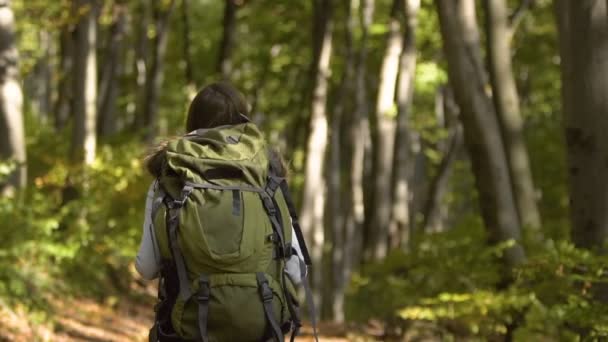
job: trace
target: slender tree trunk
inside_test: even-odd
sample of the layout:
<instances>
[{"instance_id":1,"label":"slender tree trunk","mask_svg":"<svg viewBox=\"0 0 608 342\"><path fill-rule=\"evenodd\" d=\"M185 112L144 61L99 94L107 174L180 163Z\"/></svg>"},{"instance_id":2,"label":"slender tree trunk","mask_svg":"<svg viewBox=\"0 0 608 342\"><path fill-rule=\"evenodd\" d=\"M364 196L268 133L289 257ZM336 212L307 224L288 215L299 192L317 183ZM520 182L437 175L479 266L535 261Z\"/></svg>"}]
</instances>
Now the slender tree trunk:
<instances>
[{"instance_id":1,"label":"slender tree trunk","mask_svg":"<svg viewBox=\"0 0 608 342\"><path fill-rule=\"evenodd\" d=\"M448 130L448 138L446 138L441 150L443 155L435 175L431 182L424 206L423 211L423 220L421 232L439 232L444 231L444 222L447 215L445 207L442 202L444 196L448 189L448 184L452 167L459 153L462 143L462 128L458 120L458 108L454 102L452 92L449 87L442 86L438 91L437 111L442 113L445 128Z\"/></svg>"},{"instance_id":2,"label":"slender tree trunk","mask_svg":"<svg viewBox=\"0 0 608 342\"><path fill-rule=\"evenodd\" d=\"M12 195L16 189L20 189L26 187L27 177L26 152L23 116L23 96L19 80L19 56L15 40L15 18L9 1L0 0L0 127L0 160L8 159L17 163L16 169L9 175L6 183L0 183L0 195Z\"/></svg>"},{"instance_id":3,"label":"slender tree trunk","mask_svg":"<svg viewBox=\"0 0 608 342\"><path fill-rule=\"evenodd\" d=\"M54 54L54 47L52 43L51 32L45 30L38 32L38 43L43 54L38 59L31 73L24 78L24 92L29 95L29 100L33 113L38 117L41 124L46 124L49 118L51 111L52 79L52 70L51 61Z\"/></svg>"},{"instance_id":4,"label":"slender tree trunk","mask_svg":"<svg viewBox=\"0 0 608 342\"><path fill-rule=\"evenodd\" d=\"M57 100L54 106L55 119L54 122L56 131L61 131L66 125L72 112L73 98L72 90L73 86L72 73L74 66L74 49L75 37L74 28L70 25L66 24L61 28L60 35L60 58L58 90L58 95Z\"/></svg>"},{"instance_id":5,"label":"slender tree trunk","mask_svg":"<svg viewBox=\"0 0 608 342\"><path fill-rule=\"evenodd\" d=\"M330 205L328 206L330 219L329 232L332 238L332 262L329 274L333 279L333 283L328 292L328 296L324 302L331 305L331 314L328 318L336 322L344 322L344 299L348 276L344 271L345 254L353 252L346 249L345 217L344 213L346 196L344 196L342 174L344 158L342 154L344 146L342 136L343 123L346 113L350 109L348 105L353 91L353 83L355 62L354 58L353 33L355 26L355 19L352 14L352 0L344 2L346 14L344 29L345 54L344 58L345 64L334 111L331 120L330 167L328 171L329 185L329 192L328 197Z\"/></svg>"},{"instance_id":6,"label":"slender tree trunk","mask_svg":"<svg viewBox=\"0 0 608 342\"><path fill-rule=\"evenodd\" d=\"M164 59L168 41L168 29L170 16L175 5L175 0L170 0L168 3L160 2L154 4L154 16L156 31L152 44L153 49L146 77L146 94L143 105L143 116L145 121L146 135L146 140L150 141L154 139L158 131L158 117L159 97L160 89L162 85L164 76Z\"/></svg>"},{"instance_id":7,"label":"slender tree trunk","mask_svg":"<svg viewBox=\"0 0 608 342\"><path fill-rule=\"evenodd\" d=\"M126 32L127 20L127 8L120 4L115 4L114 13L114 21L110 28L110 32L106 50L106 55L101 77L99 98L98 103L99 116L98 125L98 132L100 136L108 136L117 132L117 119L114 115L116 108L116 102L120 89L119 77L123 73L124 67L124 41Z\"/></svg>"},{"instance_id":8,"label":"slender tree trunk","mask_svg":"<svg viewBox=\"0 0 608 342\"><path fill-rule=\"evenodd\" d=\"M364 0L360 3L359 14L359 23L361 31L361 38L357 55L355 78L355 102L356 106L349 134L350 144L352 148L352 154L350 162L349 196L350 200L348 214L346 218L346 229L345 250L351 251L345 255L345 265L344 270L346 277L350 275L351 270L357 267L361 263L364 246L365 209L364 186L365 156L369 151L368 146L371 142L369 119L370 107L368 98L367 65L369 29L373 21L374 0Z\"/></svg>"},{"instance_id":9,"label":"slender tree trunk","mask_svg":"<svg viewBox=\"0 0 608 342\"><path fill-rule=\"evenodd\" d=\"M394 147L394 155L393 168L394 172L392 189L393 193L393 201L391 220L389 227L390 248L396 248L403 246L408 246L410 223L409 203L410 189L409 185L410 165L409 160L411 153L409 146L410 129L409 124L409 115L413 99L414 89L414 78L416 62L416 38L417 14L420 7L420 0L406 0L405 5L405 29L403 50L400 57L399 78L397 89L397 123Z\"/></svg>"},{"instance_id":10,"label":"slender tree trunk","mask_svg":"<svg viewBox=\"0 0 608 342\"><path fill-rule=\"evenodd\" d=\"M608 5L605 1L578 0L557 2L562 61L563 106L567 152L572 229L572 239L577 246L587 248L602 247L608 239L608 137L608 82L606 76L608 69Z\"/></svg>"},{"instance_id":11,"label":"slender tree trunk","mask_svg":"<svg viewBox=\"0 0 608 342\"><path fill-rule=\"evenodd\" d=\"M391 181L392 177L394 147L396 126L395 117L397 111L395 105L395 93L399 68L399 61L402 50L403 42L402 25L399 17L402 10L402 0L394 0L392 6L386 47L381 68L376 109L376 139L377 143L375 151L374 198L373 216L371 224L373 242L372 249L367 251L366 260L379 260L385 257L387 253L387 246L389 239L389 226L391 217L392 187Z\"/></svg>"},{"instance_id":12,"label":"slender tree trunk","mask_svg":"<svg viewBox=\"0 0 608 342\"><path fill-rule=\"evenodd\" d=\"M96 134L97 100L97 76L96 53L97 25L97 4L95 0L78 0L74 5L75 15L79 18L75 31L75 50L73 80L74 112L74 121L71 152L72 161L82 162L88 165L94 162L97 138Z\"/></svg>"},{"instance_id":13,"label":"slender tree trunk","mask_svg":"<svg viewBox=\"0 0 608 342\"><path fill-rule=\"evenodd\" d=\"M324 232L323 228L324 218L325 186L323 178L324 162L328 139L328 126L326 108L329 78L333 28L332 17L332 0L315 0L315 19L323 25L316 30L317 35L312 36L316 47L313 52L314 64L313 70L314 78L311 101L310 132L308 139L305 169L305 180L301 213L301 222L304 232L312 243L311 248L313 263L319 266L313 268L313 283L317 302L319 302L322 282L322 251L324 244Z\"/></svg>"},{"instance_id":14,"label":"slender tree trunk","mask_svg":"<svg viewBox=\"0 0 608 342\"><path fill-rule=\"evenodd\" d=\"M475 176L482 216L493 241L515 240L515 244L505 251L505 261L511 266L525 261L525 254L521 242L521 230L510 183L507 163L499 128L491 101L485 90L486 82L480 54L479 35L475 15L475 0L436 0L444 46L444 50L447 60L450 83L455 94L456 101L461 109L465 142L472 160L473 172Z\"/></svg>"},{"instance_id":15,"label":"slender tree trunk","mask_svg":"<svg viewBox=\"0 0 608 342\"><path fill-rule=\"evenodd\" d=\"M225 5L223 23L223 37L220 46L220 50L218 62L217 71L223 79L230 79L232 71L232 54L236 39L236 29L237 23L236 16L238 8L237 0L225 0Z\"/></svg>"},{"instance_id":16,"label":"slender tree trunk","mask_svg":"<svg viewBox=\"0 0 608 342\"><path fill-rule=\"evenodd\" d=\"M135 58L134 69L136 74L135 79L136 98L135 101L136 106L135 115L133 122L134 129L141 130L145 128L146 119L144 114L146 99L146 88L149 63L148 58L149 50L148 27L150 23L149 4L149 0L138 0L138 14L139 20L133 20L137 23L135 29L136 33L135 46L134 50Z\"/></svg>"},{"instance_id":17,"label":"slender tree trunk","mask_svg":"<svg viewBox=\"0 0 608 342\"><path fill-rule=\"evenodd\" d=\"M182 36L183 46L183 52L185 64L186 91L190 100L196 95L196 83L194 77L194 72L192 60L191 45L190 22L189 13L190 9L189 0L182 0L182 7L181 5L182 13L183 37Z\"/></svg>"},{"instance_id":18,"label":"slender tree trunk","mask_svg":"<svg viewBox=\"0 0 608 342\"><path fill-rule=\"evenodd\" d=\"M492 87L493 100L505 148L514 195L521 223L524 227L529 228L532 235L536 240L540 240L540 234L541 220L536 201L534 184L527 150L523 134L523 122L520 111L520 103L512 68L510 43L513 33L513 28L509 20L509 13L506 0L484 0L484 4L486 13L485 17L486 39L488 63Z\"/></svg>"}]
</instances>

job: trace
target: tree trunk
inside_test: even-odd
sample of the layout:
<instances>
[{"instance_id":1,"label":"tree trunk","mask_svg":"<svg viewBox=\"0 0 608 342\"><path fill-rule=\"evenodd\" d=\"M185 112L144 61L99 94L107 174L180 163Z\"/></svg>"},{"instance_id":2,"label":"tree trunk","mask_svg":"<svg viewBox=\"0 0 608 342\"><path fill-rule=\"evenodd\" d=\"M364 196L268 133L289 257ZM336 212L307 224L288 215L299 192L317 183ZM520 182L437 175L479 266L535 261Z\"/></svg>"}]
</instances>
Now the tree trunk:
<instances>
[{"instance_id":1,"label":"tree trunk","mask_svg":"<svg viewBox=\"0 0 608 342\"><path fill-rule=\"evenodd\" d=\"M192 60L191 45L190 23L189 12L190 11L189 0L182 0L182 7L181 5L182 13L183 37L182 36L183 46L183 52L185 64L186 91L189 99L193 99L196 94L197 89L196 84L194 77L194 72Z\"/></svg>"},{"instance_id":2,"label":"tree trunk","mask_svg":"<svg viewBox=\"0 0 608 342\"><path fill-rule=\"evenodd\" d=\"M52 80L52 70L51 61L54 55L54 47L52 43L51 32L44 30L38 33L38 41L40 49L43 53L37 60L31 73L24 78L24 92L29 95L29 102L31 106L33 114L37 116L41 124L47 124L51 110Z\"/></svg>"},{"instance_id":3,"label":"tree trunk","mask_svg":"<svg viewBox=\"0 0 608 342\"><path fill-rule=\"evenodd\" d=\"M223 79L229 80L232 72L232 54L236 37L236 29L237 23L236 16L238 8L237 0L225 0L225 5L223 21L223 35L220 47L220 51L218 61L217 71Z\"/></svg>"},{"instance_id":4,"label":"tree trunk","mask_svg":"<svg viewBox=\"0 0 608 342\"><path fill-rule=\"evenodd\" d=\"M399 78L397 89L397 123L394 147L394 170L392 190L392 212L389 232L390 248L396 248L407 245L409 240L410 219L409 206L409 198L410 194L409 177L412 163L408 162L411 155L409 144L410 133L409 118L414 92L414 80L416 61L416 38L417 16L420 5L420 0L407 0L405 4L405 29L403 50L400 57Z\"/></svg>"},{"instance_id":5,"label":"tree trunk","mask_svg":"<svg viewBox=\"0 0 608 342\"><path fill-rule=\"evenodd\" d=\"M403 44L402 24L399 18L403 0L394 0L392 6L386 47L383 59L378 90L376 110L376 126L375 173L373 178L374 184L373 217L371 223L372 242L371 249L366 252L366 260L381 260L386 256L389 237L389 227L392 208L391 204L392 190L391 185L396 124L395 93L399 68L399 61Z\"/></svg>"},{"instance_id":6,"label":"tree trunk","mask_svg":"<svg viewBox=\"0 0 608 342\"><path fill-rule=\"evenodd\" d=\"M536 240L540 240L541 220L536 201L535 191L528 154L523 134L523 122L520 111L520 103L512 68L510 43L513 35L513 28L509 20L509 12L505 0L484 0L484 4L486 13L485 18L487 53L494 105L497 114L509 168L513 191L521 223L526 228L530 229L532 237Z\"/></svg>"},{"instance_id":7,"label":"tree trunk","mask_svg":"<svg viewBox=\"0 0 608 342\"><path fill-rule=\"evenodd\" d=\"M143 106L143 116L145 120L144 124L146 129L146 140L151 141L155 138L158 131L158 118L159 96L160 89L162 85L164 76L164 60L168 39L168 33L169 19L175 4L175 0L170 0L168 4L162 3L154 3L154 15L156 31L152 44L153 49L148 70L146 77L146 94Z\"/></svg>"},{"instance_id":8,"label":"tree trunk","mask_svg":"<svg viewBox=\"0 0 608 342\"><path fill-rule=\"evenodd\" d=\"M497 242L512 240L516 243L505 251L505 261L511 266L518 264L525 260L525 254L521 242L521 232L509 178L508 167L499 128L491 100L485 90L486 82L480 54L479 35L475 15L475 0L436 0L445 53L447 60L450 83L455 94L456 101L460 107L466 145L472 160L472 165L478 191L481 213L492 240Z\"/></svg>"},{"instance_id":9,"label":"tree trunk","mask_svg":"<svg viewBox=\"0 0 608 342\"><path fill-rule=\"evenodd\" d=\"M123 72L124 66L123 62L124 58L124 41L126 32L127 18L127 8L119 4L114 4L114 21L111 26L106 51L105 63L103 69L101 77L98 109L99 111L98 130L99 136L108 136L117 132L117 119L114 115L116 108L116 102L120 89L119 77Z\"/></svg>"},{"instance_id":10,"label":"tree trunk","mask_svg":"<svg viewBox=\"0 0 608 342\"><path fill-rule=\"evenodd\" d=\"M324 217L325 187L323 176L325 155L328 138L328 126L326 108L332 47L332 35L333 31L332 14L332 0L316 0L314 11L315 21L323 25L315 30L317 34L313 36L314 43L313 60L314 58L313 70L314 80L312 90L311 102L310 133L308 137L305 172L305 180L301 213L301 224L308 241L312 241L311 248L312 260L315 265L312 276L316 299L319 303L322 280L322 251L324 244L324 233L323 229Z\"/></svg>"},{"instance_id":11,"label":"tree trunk","mask_svg":"<svg viewBox=\"0 0 608 342\"><path fill-rule=\"evenodd\" d=\"M148 58L149 51L148 26L150 22L149 5L149 0L138 0L138 20L133 20L140 23L136 27L134 54L135 86L136 91L135 100L136 109L133 124L134 130L141 130L145 128L145 121L144 112L146 100L146 89L148 69L149 65Z\"/></svg>"},{"instance_id":12,"label":"tree trunk","mask_svg":"<svg viewBox=\"0 0 608 342\"><path fill-rule=\"evenodd\" d=\"M367 65L369 30L373 20L374 0L365 0L360 3L359 14L359 23L361 31L361 38L356 58L355 101L356 106L349 133L349 138L352 149L350 161L349 194L349 203L348 214L345 220L346 227L345 250L349 251L345 256L344 274L348 278L352 270L358 267L362 260L362 252L364 248L365 203L364 188L365 155L369 152L369 145L371 140L370 133L369 117L370 107L368 98Z\"/></svg>"},{"instance_id":13,"label":"tree trunk","mask_svg":"<svg viewBox=\"0 0 608 342\"><path fill-rule=\"evenodd\" d=\"M444 222L447 215L445 207L442 202L444 196L448 189L448 183L453 164L457 157L462 144L462 128L458 120L458 109L453 100L452 90L448 87L442 86L438 93L437 110L442 113L445 128L448 130L448 135L441 149L443 155L435 175L431 182L424 206L423 215L422 232L439 232L444 231Z\"/></svg>"},{"instance_id":14,"label":"tree trunk","mask_svg":"<svg viewBox=\"0 0 608 342\"><path fill-rule=\"evenodd\" d=\"M19 56L15 40L15 18L9 1L0 0L0 127L0 160L10 159L16 163L16 168L8 177L5 183L0 183L0 195L12 195L16 189L20 189L26 187L27 177L26 152L23 116L23 96L19 80L19 71L18 66Z\"/></svg>"},{"instance_id":15,"label":"tree trunk","mask_svg":"<svg viewBox=\"0 0 608 342\"><path fill-rule=\"evenodd\" d=\"M355 19L352 14L353 10L352 0L344 2L346 13L346 17L344 21L345 47L345 65L331 122L330 167L328 171L329 185L329 215L331 223L328 227L332 238L332 262L329 275L333 277L333 283L328 292L325 302L328 307L331 302L331 314L328 318L335 322L344 322L344 308L345 290L349 275L344 272L345 267L344 262L347 253L351 253L351 249L346 249L345 216L345 204L348 199L344 194L342 176L344 158L342 153L345 145L342 139L342 131L345 115L350 108L349 104L353 91L353 82L355 62L354 58L353 35L355 28Z\"/></svg>"},{"instance_id":16,"label":"tree trunk","mask_svg":"<svg viewBox=\"0 0 608 342\"><path fill-rule=\"evenodd\" d=\"M74 66L74 54L75 34L74 29L71 25L67 24L61 28L60 35L60 52L58 94L57 100L54 106L55 119L54 123L56 131L61 131L66 125L72 113L73 101L73 96L72 91L73 85L72 74Z\"/></svg>"},{"instance_id":17,"label":"tree trunk","mask_svg":"<svg viewBox=\"0 0 608 342\"><path fill-rule=\"evenodd\" d=\"M608 80L606 76L608 71L608 4L604 1L579 0L581 1L558 1L558 19L561 43L562 65L563 106L567 152L572 229L572 239L577 246L587 248L602 247L608 238L608 134Z\"/></svg>"},{"instance_id":18,"label":"tree trunk","mask_svg":"<svg viewBox=\"0 0 608 342\"><path fill-rule=\"evenodd\" d=\"M75 16L79 19L75 29L75 50L73 79L74 113L74 121L71 151L71 157L73 161L82 162L87 165L92 164L95 158L96 143L97 87L96 45L97 33L97 4L95 0L80 0L74 3Z\"/></svg>"}]
</instances>

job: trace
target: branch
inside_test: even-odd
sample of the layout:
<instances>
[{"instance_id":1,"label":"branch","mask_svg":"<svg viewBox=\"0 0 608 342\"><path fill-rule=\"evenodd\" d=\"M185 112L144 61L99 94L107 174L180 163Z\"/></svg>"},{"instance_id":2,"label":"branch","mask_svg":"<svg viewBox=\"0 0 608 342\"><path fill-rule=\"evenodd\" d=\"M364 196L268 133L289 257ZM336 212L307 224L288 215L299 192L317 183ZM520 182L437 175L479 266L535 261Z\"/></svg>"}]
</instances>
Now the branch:
<instances>
[{"instance_id":1,"label":"branch","mask_svg":"<svg viewBox=\"0 0 608 342\"><path fill-rule=\"evenodd\" d=\"M515 32L518 26L521 22L527 11L535 5L535 0L521 0L518 6L509 17L509 25L512 32Z\"/></svg>"}]
</instances>

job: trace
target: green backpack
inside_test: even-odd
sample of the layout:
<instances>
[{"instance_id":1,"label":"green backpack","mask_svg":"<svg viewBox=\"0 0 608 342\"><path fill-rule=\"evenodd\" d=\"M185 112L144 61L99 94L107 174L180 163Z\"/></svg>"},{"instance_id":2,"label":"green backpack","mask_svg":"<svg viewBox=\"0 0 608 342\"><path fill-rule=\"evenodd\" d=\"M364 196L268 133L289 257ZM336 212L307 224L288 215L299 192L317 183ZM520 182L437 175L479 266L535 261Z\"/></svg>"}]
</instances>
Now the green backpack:
<instances>
[{"instance_id":1,"label":"green backpack","mask_svg":"<svg viewBox=\"0 0 608 342\"><path fill-rule=\"evenodd\" d=\"M285 179L277 176L276 168L269 159L267 146L261 133L253 123L195 131L168 144L152 215L157 242L163 260L159 285L159 299L156 309L156 322L150 334L150 341L283 341L285 333L292 331L292 341L301 326L295 288L285 270L287 260L296 253L291 244L293 227L305 261L300 266L309 309L314 310L309 288L304 278L306 269L311 263Z\"/></svg>"}]
</instances>

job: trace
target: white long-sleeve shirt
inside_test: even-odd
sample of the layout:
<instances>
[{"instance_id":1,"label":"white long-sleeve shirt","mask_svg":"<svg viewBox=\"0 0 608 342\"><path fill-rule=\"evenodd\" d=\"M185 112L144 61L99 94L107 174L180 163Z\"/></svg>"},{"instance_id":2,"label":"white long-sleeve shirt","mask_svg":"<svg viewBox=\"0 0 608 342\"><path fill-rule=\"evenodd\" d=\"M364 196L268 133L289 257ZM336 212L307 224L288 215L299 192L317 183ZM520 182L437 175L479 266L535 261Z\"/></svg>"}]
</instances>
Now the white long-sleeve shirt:
<instances>
[{"instance_id":1,"label":"white long-sleeve shirt","mask_svg":"<svg viewBox=\"0 0 608 342\"><path fill-rule=\"evenodd\" d=\"M158 185L158 181L154 181L150 186L148 190L146 200L142 238L140 244L139 250L136 257L135 266L138 272L144 279L149 280L156 279L159 275L161 264L161 257L153 225L152 213L154 198ZM297 255L292 255L286 264L286 271L294 284L300 284L302 280L300 270L300 261L304 259L297 239L292 227L292 246L297 251Z\"/></svg>"}]
</instances>

